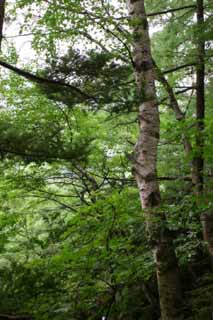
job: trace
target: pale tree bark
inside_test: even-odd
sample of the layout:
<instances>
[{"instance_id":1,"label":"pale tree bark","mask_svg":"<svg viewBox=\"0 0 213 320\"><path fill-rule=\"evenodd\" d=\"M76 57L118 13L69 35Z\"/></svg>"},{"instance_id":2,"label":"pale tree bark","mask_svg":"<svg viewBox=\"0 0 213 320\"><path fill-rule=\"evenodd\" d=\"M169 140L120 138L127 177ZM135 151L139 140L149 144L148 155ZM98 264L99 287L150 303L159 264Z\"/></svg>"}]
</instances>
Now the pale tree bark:
<instances>
[{"instance_id":1,"label":"pale tree bark","mask_svg":"<svg viewBox=\"0 0 213 320\"><path fill-rule=\"evenodd\" d=\"M153 63L151 52L147 18L145 8L144 0L129 0L129 10L133 32L133 51L134 67L136 83L140 100L139 113L139 135L134 154L134 171L140 195L140 199L145 217L146 224L151 246L156 262L156 267L160 304L162 320L178 320L183 318L181 306L182 306L180 283L177 261L171 239L166 231L165 215L159 212L159 208L161 201L159 186L157 178L157 150L159 139L160 126L158 106L156 95L155 80L155 67Z\"/></svg>"}]
</instances>

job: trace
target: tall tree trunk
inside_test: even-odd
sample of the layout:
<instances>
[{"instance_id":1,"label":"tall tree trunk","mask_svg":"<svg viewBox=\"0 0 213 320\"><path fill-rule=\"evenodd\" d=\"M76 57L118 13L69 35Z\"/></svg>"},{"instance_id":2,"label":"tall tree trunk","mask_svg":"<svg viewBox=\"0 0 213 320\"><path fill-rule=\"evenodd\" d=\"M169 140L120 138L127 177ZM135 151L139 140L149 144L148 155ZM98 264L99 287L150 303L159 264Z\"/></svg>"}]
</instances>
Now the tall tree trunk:
<instances>
[{"instance_id":1,"label":"tall tree trunk","mask_svg":"<svg viewBox=\"0 0 213 320\"><path fill-rule=\"evenodd\" d=\"M205 107L205 63L204 59L205 55L205 41L203 37L204 12L203 0L197 0L197 32L198 36L197 45L197 50L196 85L196 129L197 127L196 134L196 155L193 160L193 172L192 179L196 195L198 196L202 195L203 191L203 175L204 167L203 146L204 142L203 133L204 129Z\"/></svg>"},{"instance_id":2,"label":"tall tree trunk","mask_svg":"<svg viewBox=\"0 0 213 320\"><path fill-rule=\"evenodd\" d=\"M204 144L204 132L205 126L204 122L205 118L205 50L204 27L204 0L197 0L197 32L198 36L197 43L197 59L196 82L197 89L196 92L196 147L197 153L193 160L193 174L192 179L193 181L195 194L198 198L203 195L204 187L204 156L203 152ZM204 240L208 243L208 247L210 258L212 270L213 270L213 216L210 214L203 214L201 217L201 221L202 223Z\"/></svg>"},{"instance_id":3,"label":"tall tree trunk","mask_svg":"<svg viewBox=\"0 0 213 320\"><path fill-rule=\"evenodd\" d=\"M3 35L3 27L4 23L5 9L5 0L0 0L0 50L1 52L1 47Z\"/></svg>"},{"instance_id":4,"label":"tall tree trunk","mask_svg":"<svg viewBox=\"0 0 213 320\"><path fill-rule=\"evenodd\" d=\"M170 239L166 230L164 214L160 214L158 208L161 202L158 180L157 179L157 150L159 138L160 124L158 106L156 97L155 78L155 69L152 58L151 52L147 18L145 8L144 0L129 0L129 11L131 18L131 23L133 30L133 50L134 68L137 88L140 99L139 114L139 135L137 143L135 147L134 170L137 183L140 195L141 202L145 217L147 229L156 263L156 268L162 320L175 320L183 319L181 307L182 303L181 296L180 282L177 261L171 239Z\"/></svg>"}]
</instances>

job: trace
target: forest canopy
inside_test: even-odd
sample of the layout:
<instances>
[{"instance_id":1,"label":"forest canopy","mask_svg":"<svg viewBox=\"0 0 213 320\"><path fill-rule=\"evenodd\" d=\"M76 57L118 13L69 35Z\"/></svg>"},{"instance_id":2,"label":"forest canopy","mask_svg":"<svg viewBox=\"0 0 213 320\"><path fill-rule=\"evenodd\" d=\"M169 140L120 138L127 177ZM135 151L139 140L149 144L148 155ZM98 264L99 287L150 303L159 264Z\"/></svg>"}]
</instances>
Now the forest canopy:
<instances>
[{"instance_id":1,"label":"forest canopy","mask_svg":"<svg viewBox=\"0 0 213 320\"><path fill-rule=\"evenodd\" d=\"M212 0L167 0L163 1L125 0L0 0L0 218L0 320L178 320L213 320L213 117L212 100Z\"/></svg>"}]
</instances>

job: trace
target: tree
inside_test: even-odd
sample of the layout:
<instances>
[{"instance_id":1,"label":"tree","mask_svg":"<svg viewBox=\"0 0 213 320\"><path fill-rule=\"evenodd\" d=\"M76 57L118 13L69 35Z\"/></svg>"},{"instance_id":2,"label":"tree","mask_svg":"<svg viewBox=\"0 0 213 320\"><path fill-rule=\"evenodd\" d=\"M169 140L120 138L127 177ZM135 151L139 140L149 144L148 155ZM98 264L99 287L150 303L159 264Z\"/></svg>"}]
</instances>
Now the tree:
<instances>
[{"instance_id":1,"label":"tree","mask_svg":"<svg viewBox=\"0 0 213 320\"><path fill-rule=\"evenodd\" d=\"M3 33L3 26L4 22L5 8L5 0L4 0L0 2L0 47L1 49L1 45Z\"/></svg>"},{"instance_id":2,"label":"tree","mask_svg":"<svg viewBox=\"0 0 213 320\"><path fill-rule=\"evenodd\" d=\"M201 234L200 216L203 211L204 237L208 242L210 253L212 248L210 223L211 219L211 152L212 130L210 99L209 59L211 52L208 43L210 38L211 20L208 15L212 7L210 1L193 3L184 0L181 4L177 1L151 2L137 1L130 1L130 17L127 11L126 2L82 1L42 1L21 0L14 3L7 3L7 9L14 18L17 32L21 20L20 34L3 34L1 69L1 92L2 109L0 123L1 176L0 249L1 290L0 309L5 317L31 313L37 319L112 319L159 319L160 310L162 319L211 319L212 282L205 248ZM35 55L29 65L23 64L11 41L15 38L31 37ZM157 25L157 32L152 34L153 27ZM206 111L204 120L204 92ZM197 10L198 20L193 19Z\"/></svg>"},{"instance_id":3,"label":"tree","mask_svg":"<svg viewBox=\"0 0 213 320\"><path fill-rule=\"evenodd\" d=\"M157 178L157 148L160 134L159 125L159 116L155 85L155 69L152 58L147 19L144 2L139 1L130 1L130 13L134 27L133 36L134 40L134 50L133 54L136 82L140 98L139 117L139 137L135 149L134 170L142 205L146 219L147 228L149 233L151 245L155 256L162 319L182 319L181 303L182 301L178 268L175 254L170 237L167 234L165 223L165 216L158 213L156 207L160 206L160 195L159 186Z\"/></svg>"}]
</instances>

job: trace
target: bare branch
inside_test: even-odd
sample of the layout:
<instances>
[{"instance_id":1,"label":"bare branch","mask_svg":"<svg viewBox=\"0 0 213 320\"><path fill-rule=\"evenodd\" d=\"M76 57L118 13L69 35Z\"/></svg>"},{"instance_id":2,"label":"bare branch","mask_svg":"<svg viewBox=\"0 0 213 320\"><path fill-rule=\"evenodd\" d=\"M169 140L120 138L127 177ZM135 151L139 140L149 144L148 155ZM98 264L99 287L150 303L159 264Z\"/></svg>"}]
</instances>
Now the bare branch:
<instances>
[{"instance_id":1,"label":"bare branch","mask_svg":"<svg viewBox=\"0 0 213 320\"><path fill-rule=\"evenodd\" d=\"M189 6L184 6L172 9L170 9L162 11L150 13L147 14L148 18L149 17L160 15L167 14L167 13L171 13L183 10L196 8L196 5L187 5Z\"/></svg>"},{"instance_id":2,"label":"bare branch","mask_svg":"<svg viewBox=\"0 0 213 320\"><path fill-rule=\"evenodd\" d=\"M163 71L163 74L166 74L174 72L179 70L185 68L196 65L196 64L197 63L193 62L191 63L190 63L182 65L175 67L172 68L167 70Z\"/></svg>"},{"instance_id":3,"label":"bare branch","mask_svg":"<svg viewBox=\"0 0 213 320\"><path fill-rule=\"evenodd\" d=\"M178 104L178 102L175 96L173 89L170 85L163 73L160 69L155 62L156 61L153 61L155 66L156 75L157 79L161 82L168 94L170 102L170 107L174 110L175 114L177 120L181 120L185 117L183 112L181 110Z\"/></svg>"}]
</instances>

